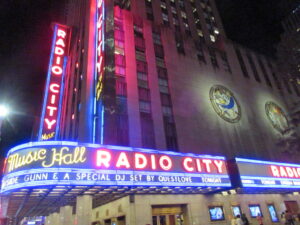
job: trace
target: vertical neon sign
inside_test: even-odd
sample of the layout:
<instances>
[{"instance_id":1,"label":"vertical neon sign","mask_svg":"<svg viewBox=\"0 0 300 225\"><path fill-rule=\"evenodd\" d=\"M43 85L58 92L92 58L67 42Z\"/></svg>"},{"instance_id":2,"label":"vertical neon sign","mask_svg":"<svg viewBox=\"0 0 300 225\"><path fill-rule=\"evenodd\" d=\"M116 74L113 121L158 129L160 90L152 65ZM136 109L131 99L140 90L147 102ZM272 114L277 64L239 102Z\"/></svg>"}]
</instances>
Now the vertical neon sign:
<instances>
[{"instance_id":1,"label":"vertical neon sign","mask_svg":"<svg viewBox=\"0 0 300 225\"><path fill-rule=\"evenodd\" d=\"M95 81L96 85L95 87L94 110L94 114L93 137L93 142L97 141L96 140L97 132L96 133L97 127L97 119L99 122L101 121L101 129L100 134L101 132L101 138L100 143L103 143L103 112L99 112L103 110L103 106L101 106L100 98L103 91L104 65L105 37L105 5L104 0L96 0L96 28L95 33L96 38L95 49L96 49L95 56ZM99 117L102 119L99 121Z\"/></svg>"},{"instance_id":2,"label":"vertical neon sign","mask_svg":"<svg viewBox=\"0 0 300 225\"><path fill-rule=\"evenodd\" d=\"M58 24L54 24L54 32L51 52L49 65L45 92L42 112L39 133L39 140L51 140L56 139L58 134L61 109L62 98L63 94L63 83L65 71L65 67L67 59L67 54L69 46L70 33L70 29L68 27Z\"/></svg>"},{"instance_id":3,"label":"vertical neon sign","mask_svg":"<svg viewBox=\"0 0 300 225\"><path fill-rule=\"evenodd\" d=\"M98 100L100 99L103 88L103 84L104 64L104 41L105 25L104 16L105 18L104 11L104 0L98 0L97 3L97 28L96 35L97 33L96 40L96 78L97 82L96 89L96 99Z\"/></svg>"}]
</instances>

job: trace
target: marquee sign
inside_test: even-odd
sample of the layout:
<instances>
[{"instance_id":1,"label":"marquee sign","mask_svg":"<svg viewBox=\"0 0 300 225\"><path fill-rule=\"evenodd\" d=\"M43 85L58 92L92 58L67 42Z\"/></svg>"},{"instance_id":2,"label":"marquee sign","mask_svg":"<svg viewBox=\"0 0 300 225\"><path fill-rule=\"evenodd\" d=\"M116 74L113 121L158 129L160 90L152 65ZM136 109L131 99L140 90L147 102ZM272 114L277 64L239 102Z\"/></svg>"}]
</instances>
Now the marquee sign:
<instances>
[{"instance_id":1,"label":"marquee sign","mask_svg":"<svg viewBox=\"0 0 300 225\"><path fill-rule=\"evenodd\" d=\"M240 176L241 180L242 187L249 187L272 188L293 188L297 189L300 188L300 165L274 162L255 160L246 159L240 158L236 158L236 161Z\"/></svg>"},{"instance_id":2,"label":"marquee sign","mask_svg":"<svg viewBox=\"0 0 300 225\"><path fill-rule=\"evenodd\" d=\"M39 140L51 140L55 139L58 133L61 107L64 86L63 79L64 81L65 65L67 60L67 56L69 45L70 34L70 30L68 27L58 24L54 24L54 33L52 46L49 65L44 98L42 113L39 132Z\"/></svg>"},{"instance_id":3,"label":"marquee sign","mask_svg":"<svg viewBox=\"0 0 300 225\"><path fill-rule=\"evenodd\" d=\"M125 147L109 146L86 144L81 144L70 142L37 142L19 146L9 152L6 161L1 191L4 192L19 188L50 185L96 185L103 186L107 185L120 186L177 186L230 187L231 185L227 171L225 158L223 157L205 155L185 154L173 152L141 149L136 149Z\"/></svg>"}]
</instances>

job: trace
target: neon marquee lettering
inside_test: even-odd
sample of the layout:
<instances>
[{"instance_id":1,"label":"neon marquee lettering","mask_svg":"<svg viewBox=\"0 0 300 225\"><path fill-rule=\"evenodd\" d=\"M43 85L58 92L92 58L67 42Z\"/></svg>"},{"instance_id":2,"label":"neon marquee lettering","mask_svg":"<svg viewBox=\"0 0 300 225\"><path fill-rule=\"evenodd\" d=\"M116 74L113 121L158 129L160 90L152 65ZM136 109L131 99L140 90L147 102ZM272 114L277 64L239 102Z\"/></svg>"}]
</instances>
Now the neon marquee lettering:
<instances>
[{"instance_id":1,"label":"neon marquee lettering","mask_svg":"<svg viewBox=\"0 0 300 225\"><path fill-rule=\"evenodd\" d=\"M271 173L273 177L290 178L300 178L300 167L295 167L283 166L279 166L271 165L270 168Z\"/></svg>"}]
</instances>

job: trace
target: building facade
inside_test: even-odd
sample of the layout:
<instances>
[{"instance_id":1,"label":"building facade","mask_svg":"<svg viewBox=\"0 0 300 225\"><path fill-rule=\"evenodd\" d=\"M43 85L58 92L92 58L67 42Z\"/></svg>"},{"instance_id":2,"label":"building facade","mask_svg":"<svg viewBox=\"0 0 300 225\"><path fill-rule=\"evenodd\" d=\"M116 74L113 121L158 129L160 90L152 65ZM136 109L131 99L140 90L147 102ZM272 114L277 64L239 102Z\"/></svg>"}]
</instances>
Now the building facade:
<instances>
[{"instance_id":1,"label":"building facade","mask_svg":"<svg viewBox=\"0 0 300 225\"><path fill-rule=\"evenodd\" d=\"M277 164L271 161L299 163L299 154L278 144L283 139L296 134L288 113L300 96L299 87L282 78L274 61L227 39L215 2L211 0L75 0L66 2L63 21L53 26L54 34L48 75L39 131L34 142L10 150L2 190L11 197L7 212L13 223L18 224L23 217L46 216L45 224L66 224L171 225L230 224L232 217L242 213L246 214L253 224L258 223L256 217L261 213L266 224L278 223L280 219L280 213L287 209L298 214L300 165L294 164ZM273 165L269 169L262 166L260 170L239 167L239 157L259 159L268 161L248 161L254 165ZM131 176L126 180L112 180L107 174L122 173L123 168ZM226 158L217 158L220 154L228 159L226 169L217 166ZM156 183L151 177L156 166L160 168ZM113 172L102 173L103 178L95 175L97 168ZM23 171L35 168L35 172L29 176ZM171 157L182 157L182 165L178 162ZM185 173L197 173L206 173L192 177ZM234 168L238 169L241 176L237 176ZM113 153L116 148L124 153ZM111 162L118 162L112 169ZM178 174L171 176L169 170ZM126 151L135 155L129 157ZM140 168L145 173L137 173ZM205 161L197 161L199 157Z\"/></svg>"}]
</instances>

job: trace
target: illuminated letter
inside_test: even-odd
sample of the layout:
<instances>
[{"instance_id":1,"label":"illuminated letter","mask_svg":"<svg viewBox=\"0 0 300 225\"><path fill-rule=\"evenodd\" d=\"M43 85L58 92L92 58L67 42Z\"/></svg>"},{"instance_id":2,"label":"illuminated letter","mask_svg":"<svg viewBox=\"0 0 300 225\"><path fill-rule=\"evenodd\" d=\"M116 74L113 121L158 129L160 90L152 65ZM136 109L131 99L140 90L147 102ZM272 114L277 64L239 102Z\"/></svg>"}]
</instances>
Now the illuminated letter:
<instances>
[{"instance_id":1,"label":"illuminated letter","mask_svg":"<svg viewBox=\"0 0 300 225\"><path fill-rule=\"evenodd\" d=\"M47 109L49 109L49 115L52 116L54 115L54 111L57 110L57 107L51 106L47 106Z\"/></svg>"},{"instance_id":2,"label":"illuminated letter","mask_svg":"<svg viewBox=\"0 0 300 225\"><path fill-rule=\"evenodd\" d=\"M156 160L155 155L151 155L151 168L154 170L156 170Z\"/></svg>"},{"instance_id":3,"label":"illuminated letter","mask_svg":"<svg viewBox=\"0 0 300 225\"><path fill-rule=\"evenodd\" d=\"M121 166L125 166L126 168L130 168L130 163L129 165L128 159L126 153L122 152L121 152L118 158L118 160L116 164L116 167L120 168Z\"/></svg>"},{"instance_id":4,"label":"illuminated letter","mask_svg":"<svg viewBox=\"0 0 300 225\"><path fill-rule=\"evenodd\" d=\"M97 153L97 159L96 163L97 167L101 167L102 165L102 164L107 168L109 168L110 164L111 157L111 153L107 151L102 150L98 150Z\"/></svg>"},{"instance_id":5,"label":"illuminated letter","mask_svg":"<svg viewBox=\"0 0 300 225\"><path fill-rule=\"evenodd\" d=\"M276 177L280 177L279 171L277 167L278 166L271 166L271 171L273 176Z\"/></svg>"},{"instance_id":6,"label":"illuminated letter","mask_svg":"<svg viewBox=\"0 0 300 225\"><path fill-rule=\"evenodd\" d=\"M62 73L62 68L59 66L53 66L52 68L52 72L56 75L61 75Z\"/></svg>"},{"instance_id":7,"label":"illuminated letter","mask_svg":"<svg viewBox=\"0 0 300 225\"><path fill-rule=\"evenodd\" d=\"M218 172L219 173L223 173L223 167L222 169L223 165L223 161L219 160L221 161L215 160L213 161L217 168Z\"/></svg>"},{"instance_id":8,"label":"illuminated letter","mask_svg":"<svg viewBox=\"0 0 300 225\"><path fill-rule=\"evenodd\" d=\"M58 55L63 55L64 54L64 50L60 47L55 47L55 54Z\"/></svg>"},{"instance_id":9,"label":"illuminated letter","mask_svg":"<svg viewBox=\"0 0 300 225\"><path fill-rule=\"evenodd\" d=\"M164 170L170 170L172 167L172 161L170 157L168 156L161 156L159 160L159 163L160 167ZM166 162L167 164L164 163Z\"/></svg>"},{"instance_id":10,"label":"illuminated letter","mask_svg":"<svg viewBox=\"0 0 300 225\"><path fill-rule=\"evenodd\" d=\"M59 46L59 45L63 47L65 47L65 44L63 39L58 39L58 42L57 40L56 45Z\"/></svg>"},{"instance_id":11,"label":"illuminated letter","mask_svg":"<svg viewBox=\"0 0 300 225\"><path fill-rule=\"evenodd\" d=\"M193 161L193 159L189 157L185 157L187 158L184 158L183 162L183 166L186 171L190 172L194 171L194 169L191 165Z\"/></svg>"},{"instance_id":12,"label":"illuminated letter","mask_svg":"<svg viewBox=\"0 0 300 225\"><path fill-rule=\"evenodd\" d=\"M52 127L56 122L56 120L49 121L46 117L45 121L48 127L48 129L52 129Z\"/></svg>"},{"instance_id":13,"label":"illuminated letter","mask_svg":"<svg viewBox=\"0 0 300 225\"><path fill-rule=\"evenodd\" d=\"M146 156L140 153L135 153L135 168L138 169L144 169L147 165L147 158L145 157Z\"/></svg>"},{"instance_id":14,"label":"illuminated letter","mask_svg":"<svg viewBox=\"0 0 300 225\"><path fill-rule=\"evenodd\" d=\"M197 171L200 172L202 171L200 160L201 159L196 159Z\"/></svg>"},{"instance_id":15,"label":"illuminated letter","mask_svg":"<svg viewBox=\"0 0 300 225\"><path fill-rule=\"evenodd\" d=\"M288 177L293 178L294 176L293 170L289 167L286 167L286 172L287 170Z\"/></svg>"},{"instance_id":16,"label":"illuminated letter","mask_svg":"<svg viewBox=\"0 0 300 225\"><path fill-rule=\"evenodd\" d=\"M210 165L212 162L212 160L207 159L203 159L205 160L202 160L206 167L206 172L209 172L210 174L211 170Z\"/></svg>"},{"instance_id":17,"label":"illuminated letter","mask_svg":"<svg viewBox=\"0 0 300 225\"><path fill-rule=\"evenodd\" d=\"M56 84L51 84L49 89L50 89L51 92L55 93L59 93L59 91L60 85Z\"/></svg>"},{"instance_id":18,"label":"illuminated letter","mask_svg":"<svg viewBox=\"0 0 300 225\"><path fill-rule=\"evenodd\" d=\"M288 176L286 172L284 167L280 166L279 169L280 169L280 173L281 177L288 177Z\"/></svg>"},{"instance_id":19,"label":"illuminated letter","mask_svg":"<svg viewBox=\"0 0 300 225\"><path fill-rule=\"evenodd\" d=\"M60 37L65 38L66 34L66 32L60 29L58 29L57 36Z\"/></svg>"},{"instance_id":20,"label":"illuminated letter","mask_svg":"<svg viewBox=\"0 0 300 225\"><path fill-rule=\"evenodd\" d=\"M51 104L55 104L56 100L56 96L54 95L55 94L51 95Z\"/></svg>"}]
</instances>

